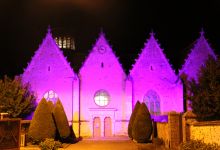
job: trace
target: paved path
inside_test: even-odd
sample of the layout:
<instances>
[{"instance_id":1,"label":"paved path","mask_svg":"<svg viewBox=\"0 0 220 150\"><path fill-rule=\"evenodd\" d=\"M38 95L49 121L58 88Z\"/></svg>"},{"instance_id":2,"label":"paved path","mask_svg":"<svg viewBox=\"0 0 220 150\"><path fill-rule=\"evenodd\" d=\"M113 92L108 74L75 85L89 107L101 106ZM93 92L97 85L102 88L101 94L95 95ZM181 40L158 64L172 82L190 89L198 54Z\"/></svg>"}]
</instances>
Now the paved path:
<instances>
[{"instance_id":1,"label":"paved path","mask_svg":"<svg viewBox=\"0 0 220 150\"><path fill-rule=\"evenodd\" d=\"M83 140L75 144L72 144L68 146L65 150L138 150L137 145L133 142L130 140L108 140L104 139L106 140Z\"/></svg>"},{"instance_id":2,"label":"paved path","mask_svg":"<svg viewBox=\"0 0 220 150\"><path fill-rule=\"evenodd\" d=\"M84 140L77 142L79 143L71 144L64 144L64 147L59 149L60 150L164 150L164 148L159 147L151 143L143 144L139 143L135 143L127 137L112 137L110 138L95 138L97 139L92 138L82 139ZM22 147L21 150L40 150L40 149L37 145L33 146Z\"/></svg>"}]
</instances>

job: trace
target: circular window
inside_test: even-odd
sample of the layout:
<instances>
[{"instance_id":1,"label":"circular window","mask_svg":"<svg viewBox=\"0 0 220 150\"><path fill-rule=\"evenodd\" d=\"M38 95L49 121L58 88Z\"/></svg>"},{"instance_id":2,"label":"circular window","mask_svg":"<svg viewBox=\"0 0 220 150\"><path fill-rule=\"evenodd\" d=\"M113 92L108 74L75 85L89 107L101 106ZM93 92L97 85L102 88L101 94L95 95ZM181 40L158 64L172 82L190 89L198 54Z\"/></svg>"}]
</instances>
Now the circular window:
<instances>
[{"instance_id":1,"label":"circular window","mask_svg":"<svg viewBox=\"0 0 220 150\"><path fill-rule=\"evenodd\" d=\"M107 106L109 104L110 98L110 97L107 91L103 90L100 90L96 92L94 97L95 103L99 106Z\"/></svg>"},{"instance_id":2,"label":"circular window","mask_svg":"<svg viewBox=\"0 0 220 150\"><path fill-rule=\"evenodd\" d=\"M55 102L56 102L56 101L58 98L57 92L56 94L53 90L51 90L47 91L44 95L44 97L47 101L48 100Z\"/></svg>"}]
</instances>

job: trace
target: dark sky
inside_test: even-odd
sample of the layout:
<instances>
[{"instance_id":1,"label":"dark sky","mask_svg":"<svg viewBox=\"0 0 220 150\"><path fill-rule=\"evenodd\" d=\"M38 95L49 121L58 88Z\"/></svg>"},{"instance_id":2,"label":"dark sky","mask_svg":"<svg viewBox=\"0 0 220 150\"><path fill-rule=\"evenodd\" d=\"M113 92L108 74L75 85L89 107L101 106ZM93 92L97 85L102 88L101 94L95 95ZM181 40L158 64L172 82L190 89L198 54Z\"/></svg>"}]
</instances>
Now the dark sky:
<instances>
[{"instance_id":1,"label":"dark sky","mask_svg":"<svg viewBox=\"0 0 220 150\"><path fill-rule=\"evenodd\" d=\"M163 0L87 0L0 0L0 16L1 20L0 31L1 40L0 65L0 76L6 74L10 76L21 74L34 54L46 33L48 25L53 29L58 28L62 28L69 32L74 36L77 50L72 58L72 65L77 64L80 66L81 62L77 62L80 52L87 54L92 47L102 28L106 35L106 37L119 58L127 73L129 69L143 46L151 31L153 30L163 49L167 57L173 65L176 70L180 68L187 54L192 43L199 37L199 33L202 27L205 29L205 35L215 52L219 54L220 44L220 4L219 0L196 1L182 0L175 1ZM79 69L75 68L76 72Z\"/></svg>"}]
</instances>

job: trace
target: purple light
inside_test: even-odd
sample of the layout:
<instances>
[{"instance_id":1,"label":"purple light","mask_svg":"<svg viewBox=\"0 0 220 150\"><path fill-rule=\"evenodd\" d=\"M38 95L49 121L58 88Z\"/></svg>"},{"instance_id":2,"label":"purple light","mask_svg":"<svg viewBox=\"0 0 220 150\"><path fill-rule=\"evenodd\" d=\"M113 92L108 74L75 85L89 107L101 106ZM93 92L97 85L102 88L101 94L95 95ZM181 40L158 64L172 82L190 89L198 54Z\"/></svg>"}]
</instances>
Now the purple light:
<instances>
[{"instance_id":1,"label":"purple light","mask_svg":"<svg viewBox=\"0 0 220 150\"><path fill-rule=\"evenodd\" d=\"M58 98L61 100L68 118L70 120L72 120L72 95L75 95L74 99L77 99L77 95L72 94L72 81L74 85L76 81L77 80L73 80L73 77L77 78L76 74L75 74L61 51L56 44L50 32L50 30L48 30L48 32L45 38L33 57L30 63L25 70L22 76L22 79L24 83L25 83L29 82L33 91L35 91L38 97L38 102L44 97L46 93L50 93L51 95L51 91L52 91L57 94ZM73 87L76 88L78 87Z\"/></svg>"},{"instance_id":2,"label":"purple light","mask_svg":"<svg viewBox=\"0 0 220 150\"><path fill-rule=\"evenodd\" d=\"M183 89L181 81L173 70L153 34L149 38L128 76L127 77L119 61L102 32L81 68L78 77L74 72L61 51L56 44L49 30L47 35L33 57L30 63L23 73L23 83L29 82L32 88L38 96L38 101L44 97L47 97L55 101L58 97L62 102L69 120L73 120L73 124L76 135L80 132L80 136L97 136L95 135L105 136L107 130L112 130L107 134L120 135L127 135L127 127L132 109L137 100L146 103L154 119L163 120L167 120L160 116L165 115L171 111L183 112ZM111 123L106 125L107 121Z\"/></svg>"},{"instance_id":3,"label":"purple light","mask_svg":"<svg viewBox=\"0 0 220 150\"><path fill-rule=\"evenodd\" d=\"M191 50L191 51L188 56L186 60L185 61L184 65L183 65L181 70L179 71L179 75L182 75L180 74L185 73L188 77L188 79L193 79L197 80L198 72L200 67L205 63L208 58L209 55L214 56L212 57L216 58L216 56L213 50L212 49L204 36L204 32L203 29L200 33L200 37L197 40L194 46Z\"/></svg>"},{"instance_id":4,"label":"purple light","mask_svg":"<svg viewBox=\"0 0 220 150\"><path fill-rule=\"evenodd\" d=\"M130 71L130 75L133 81L133 103L134 105L138 99L141 102L145 102L148 106L149 109L158 115L166 114L170 111L174 111L181 112L183 111L183 90L182 83L176 75L164 54L157 41L154 37L154 33L151 33L150 37L144 47L141 53L133 66L132 70ZM150 99L151 103L146 101Z\"/></svg>"}]
</instances>

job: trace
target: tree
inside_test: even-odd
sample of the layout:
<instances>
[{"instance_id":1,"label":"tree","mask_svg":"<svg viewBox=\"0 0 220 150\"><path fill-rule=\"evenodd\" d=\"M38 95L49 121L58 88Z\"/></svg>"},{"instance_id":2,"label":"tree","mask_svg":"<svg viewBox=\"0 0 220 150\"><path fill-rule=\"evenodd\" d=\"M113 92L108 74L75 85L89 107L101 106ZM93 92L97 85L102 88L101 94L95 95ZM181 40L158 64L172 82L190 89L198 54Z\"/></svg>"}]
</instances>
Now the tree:
<instances>
[{"instance_id":1,"label":"tree","mask_svg":"<svg viewBox=\"0 0 220 150\"><path fill-rule=\"evenodd\" d=\"M210 56L209 57L204 66L201 67L198 76L198 81L192 80L188 81L189 92L189 99L191 102L192 111L197 115L198 120L220 120L220 58L219 56L217 60Z\"/></svg>"},{"instance_id":2,"label":"tree","mask_svg":"<svg viewBox=\"0 0 220 150\"><path fill-rule=\"evenodd\" d=\"M31 114L35 109L36 107L36 97L32 91L30 90L30 86L27 84L22 84L22 82L21 77L16 76L13 80L6 76L4 76L4 79L0 80L0 112L5 112L9 113L9 116L14 118L18 117L20 118L24 118Z\"/></svg>"},{"instance_id":3,"label":"tree","mask_svg":"<svg viewBox=\"0 0 220 150\"><path fill-rule=\"evenodd\" d=\"M132 129L132 136L134 140L135 140L139 143L147 143L150 139L152 132L153 128L150 114L148 109L145 103L142 103L139 108L133 124Z\"/></svg>"},{"instance_id":4,"label":"tree","mask_svg":"<svg viewBox=\"0 0 220 150\"><path fill-rule=\"evenodd\" d=\"M141 105L139 101L137 101L130 117L130 118L128 126L128 134L129 138L133 139L132 134L132 129L135 118L137 114L138 110L140 106Z\"/></svg>"},{"instance_id":5,"label":"tree","mask_svg":"<svg viewBox=\"0 0 220 150\"><path fill-rule=\"evenodd\" d=\"M42 141L47 138L53 138L54 140L55 136L56 128L54 122L51 111L47 102L45 98L43 98L38 105L34 113L34 115L32 121L31 121L28 133L28 137L34 142L38 143Z\"/></svg>"}]
</instances>

